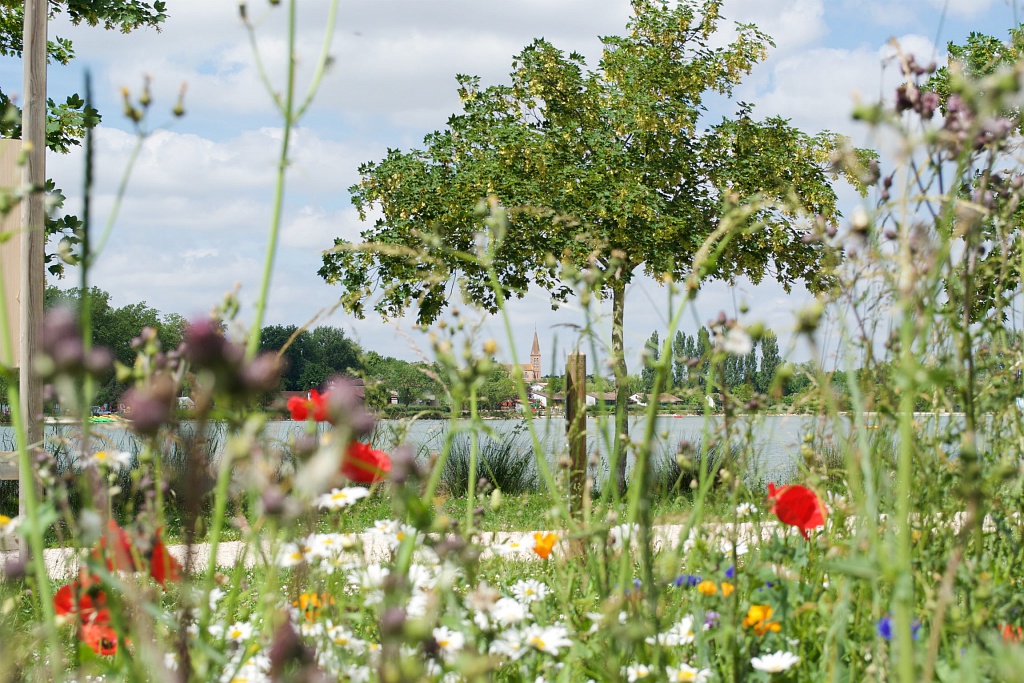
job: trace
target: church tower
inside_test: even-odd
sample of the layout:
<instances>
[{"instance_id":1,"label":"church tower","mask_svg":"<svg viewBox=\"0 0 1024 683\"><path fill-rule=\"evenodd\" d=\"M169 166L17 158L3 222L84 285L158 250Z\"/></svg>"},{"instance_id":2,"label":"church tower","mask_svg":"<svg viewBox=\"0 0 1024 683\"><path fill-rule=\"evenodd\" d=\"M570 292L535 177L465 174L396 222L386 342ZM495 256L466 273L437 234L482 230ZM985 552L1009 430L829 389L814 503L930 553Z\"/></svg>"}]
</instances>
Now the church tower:
<instances>
[{"instance_id":1,"label":"church tower","mask_svg":"<svg viewBox=\"0 0 1024 683\"><path fill-rule=\"evenodd\" d=\"M530 356L530 361L533 377L533 381L538 381L542 378L541 369L541 354L537 332L535 331Z\"/></svg>"}]
</instances>

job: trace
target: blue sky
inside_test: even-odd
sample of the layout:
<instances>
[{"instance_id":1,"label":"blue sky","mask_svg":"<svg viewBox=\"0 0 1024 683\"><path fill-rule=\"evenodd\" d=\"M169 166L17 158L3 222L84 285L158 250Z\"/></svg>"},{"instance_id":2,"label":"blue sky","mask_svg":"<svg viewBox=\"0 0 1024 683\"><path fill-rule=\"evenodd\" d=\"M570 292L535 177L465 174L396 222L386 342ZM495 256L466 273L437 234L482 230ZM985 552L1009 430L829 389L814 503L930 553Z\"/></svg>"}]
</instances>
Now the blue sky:
<instances>
[{"instance_id":1,"label":"blue sky","mask_svg":"<svg viewBox=\"0 0 1024 683\"><path fill-rule=\"evenodd\" d=\"M170 0L165 27L127 35L68 25L60 16L51 22L50 33L73 39L78 57L70 66L50 68L48 90L55 99L80 90L85 68L92 72L96 101L105 118L97 134L97 225L104 223L135 134L121 112L120 87L139 91L145 73L153 79L152 125L111 240L96 266L92 281L111 293L116 306L143 300L164 312L200 316L239 283L245 319L250 319L267 238L280 125L256 76L252 52L233 0ZM268 313L269 323L303 324L333 305L338 293L317 278L321 252L339 235L355 239L361 227L346 193L360 163L381 158L389 146L408 150L458 110L454 74L478 74L486 85L506 78L512 56L535 37L544 37L563 49L580 51L594 63L601 47L596 36L621 33L629 15L628 0L349 0L341 4L332 50L336 61L295 138L281 246ZM944 61L947 41L962 42L971 30L1003 37L1020 14L1007 0L726 0L724 14L730 20L754 23L774 37L777 47L735 93L735 99L756 103L756 114L785 116L809 132L828 129L850 135L858 145L871 142L848 115L854 98L889 98L899 79L886 46L891 37L922 59ZM734 316L743 302L751 306L745 320L761 320L779 332L786 346L796 309L807 300L806 292L787 294L775 285L706 286L683 325L688 333L723 310ZM583 316L574 306L552 312L543 292L531 292L509 308L519 360L527 355L535 328L540 334L546 371L567 352ZM337 310L317 323L341 326L367 349L412 359L417 345L430 355L424 337L407 321L357 320ZM653 330L664 331L669 314L665 290L642 278L628 292L626 344L635 354ZM284 10L258 0L248 10L258 20L258 45L273 81L282 83ZM299 6L301 80L305 84L323 34L327 2L304 0ZM80 201L81 153L49 156L49 170L75 210ZM21 63L0 62L5 91L20 91ZM187 83L186 116L175 122L169 114L181 83ZM500 328L489 323L483 335L495 335L506 360L510 346ZM844 211L849 214L858 200L846 191ZM804 360L808 351L796 346L791 357Z\"/></svg>"}]
</instances>

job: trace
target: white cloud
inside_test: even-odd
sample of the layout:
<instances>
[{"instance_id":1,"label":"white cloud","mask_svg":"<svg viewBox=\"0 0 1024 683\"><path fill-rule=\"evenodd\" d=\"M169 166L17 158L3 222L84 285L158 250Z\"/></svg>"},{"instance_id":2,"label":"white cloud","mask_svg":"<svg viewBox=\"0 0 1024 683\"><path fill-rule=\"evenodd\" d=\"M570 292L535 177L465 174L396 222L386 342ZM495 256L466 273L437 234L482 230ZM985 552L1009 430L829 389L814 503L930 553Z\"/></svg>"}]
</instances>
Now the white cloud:
<instances>
[{"instance_id":1,"label":"white cloud","mask_svg":"<svg viewBox=\"0 0 1024 683\"><path fill-rule=\"evenodd\" d=\"M994 4L994 0L928 0L928 3L935 9L939 11L947 11L953 15L968 18L975 17L987 11Z\"/></svg>"},{"instance_id":2,"label":"white cloud","mask_svg":"<svg viewBox=\"0 0 1024 683\"><path fill-rule=\"evenodd\" d=\"M757 110L761 115L777 115L791 119L795 125L807 131L829 130L849 135L862 145L866 128L852 120L851 114L855 101L891 101L896 87L903 79L892 47L885 43L879 46L865 45L856 49L812 48L779 61L772 70L772 85L768 91L761 93L745 92L744 97L754 98L758 105ZM934 47L930 40L921 36L909 35L897 40L906 54L915 54L924 64L933 59Z\"/></svg>"}]
</instances>

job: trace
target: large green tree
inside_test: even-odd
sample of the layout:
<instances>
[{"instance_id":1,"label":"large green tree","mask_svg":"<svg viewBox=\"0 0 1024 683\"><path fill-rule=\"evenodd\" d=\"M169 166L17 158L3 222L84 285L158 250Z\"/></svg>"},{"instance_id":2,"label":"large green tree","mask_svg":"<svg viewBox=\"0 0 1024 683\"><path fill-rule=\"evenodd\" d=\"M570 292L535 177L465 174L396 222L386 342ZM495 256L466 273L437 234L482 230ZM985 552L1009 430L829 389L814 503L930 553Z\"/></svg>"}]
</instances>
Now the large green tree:
<instances>
[{"instance_id":1,"label":"large green tree","mask_svg":"<svg viewBox=\"0 0 1024 683\"><path fill-rule=\"evenodd\" d=\"M447 304L456 283L465 298L494 311L499 300L490 286L485 266L461 255L474 252L482 224L473 206L481 196L495 195L508 213L508 238L495 244L492 262L505 297L522 296L531 282L549 290L555 302L564 301L573 291L559 276L558 262L593 271L599 293L611 299L618 433L626 433L627 374L622 329L627 285L638 275L689 277L698 250L742 200L756 195L734 227L745 239L729 241L726 255L701 265L700 277L730 279L742 275L757 283L769 274L787 286L800 279L816 290L832 283L822 243L805 239L796 217L807 214L833 224L838 214L825 165L837 141L833 134L807 135L780 118L755 120L750 105L740 104L736 116L708 125L704 118L706 96L729 93L772 46L770 38L750 25L738 25L734 41L717 48L721 2L632 0L634 13L625 36L606 37L600 62L590 70L580 53L566 53L539 39L514 58L510 84L482 88L478 77L458 76L464 112L449 119L447 129L427 135L423 150L390 150L384 160L360 166L361 182L351 189L353 201L364 219L375 206L382 216L361 237L384 248L356 249L342 240L325 256L320 275L343 288L341 299L348 309L362 316L369 300L383 316L396 316L415 305L419 322L434 321ZM625 458L617 456L619 487L625 486Z\"/></svg>"}]
</instances>

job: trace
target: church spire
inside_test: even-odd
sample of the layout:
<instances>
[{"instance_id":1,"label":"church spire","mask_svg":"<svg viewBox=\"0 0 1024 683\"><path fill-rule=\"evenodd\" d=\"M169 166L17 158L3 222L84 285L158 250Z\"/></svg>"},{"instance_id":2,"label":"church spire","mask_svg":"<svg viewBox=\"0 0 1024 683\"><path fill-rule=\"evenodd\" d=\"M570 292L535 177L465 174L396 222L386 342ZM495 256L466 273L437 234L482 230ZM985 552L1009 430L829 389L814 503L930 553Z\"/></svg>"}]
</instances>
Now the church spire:
<instances>
[{"instance_id":1,"label":"church spire","mask_svg":"<svg viewBox=\"0 0 1024 683\"><path fill-rule=\"evenodd\" d=\"M531 371L532 376L531 381L538 381L542 378L541 361L541 354L538 336L536 329L535 330L532 348L531 347L530 360Z\"/></svg>"}]
</instances>

